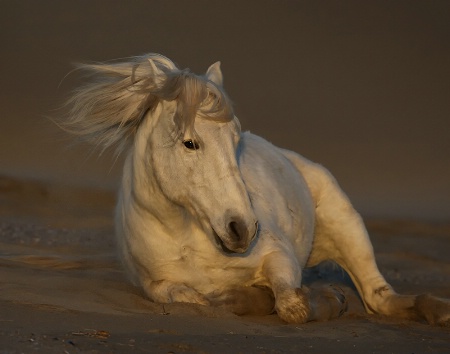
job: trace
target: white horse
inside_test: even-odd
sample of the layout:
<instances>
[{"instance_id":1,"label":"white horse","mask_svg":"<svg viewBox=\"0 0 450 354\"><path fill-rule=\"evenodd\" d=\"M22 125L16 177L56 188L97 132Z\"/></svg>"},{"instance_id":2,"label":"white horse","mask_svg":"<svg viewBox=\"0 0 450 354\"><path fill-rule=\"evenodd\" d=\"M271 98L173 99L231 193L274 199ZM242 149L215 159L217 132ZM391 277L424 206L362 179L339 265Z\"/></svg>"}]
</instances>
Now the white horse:
<instances>
[{"instance_id":1,"label":"white horse","mask_svg":"<svg viewBox=\"0 0 450 354\"><path fill-rule=\"evenodd\" d=\"M66 129L91 139L105 148L114 145L127 152L116 216L116 231L121 258L133 282L141 287L152 301L161 303L182 302L225 307L238 314L276 312L285 322L300 323L337 317L346 310L346 300L339 288L331 286L315 289L302 286L302 269L332 259L346 270L356 286L368 312L413 319L425 319L432 324L448 325L450 321L450 301L426 295L414 296L399 296L381 275L376 265L372 246L362 220L329 172L323 167L293 152L281 149L250 133L243 133L222 86L222 75L219 62L211 65L204 76L197 76L187 70L180 70L165 56L150 54L124 62L81 66L95 77L92 82L76 91L69 102L71 109L64 124Z\"/></svg>"}]
</instances>

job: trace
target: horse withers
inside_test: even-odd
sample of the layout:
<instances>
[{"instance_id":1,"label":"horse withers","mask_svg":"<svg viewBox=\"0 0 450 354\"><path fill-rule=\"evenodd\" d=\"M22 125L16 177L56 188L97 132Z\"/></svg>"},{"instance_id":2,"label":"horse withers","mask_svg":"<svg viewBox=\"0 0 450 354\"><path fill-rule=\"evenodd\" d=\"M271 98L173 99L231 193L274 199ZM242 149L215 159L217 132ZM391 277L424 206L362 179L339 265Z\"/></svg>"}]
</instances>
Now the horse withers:
<instances>
[{"instance_id":1,"label":"horse withers","mask_svg":"<svg viewBox=\"0 0 450 354\"><path fill-rule=\"evenodd\" d=\"M264 314L276 311L285 322L300 323L337 317L345 311L347 303L343 292L336 286L309 288L302 284L302 270L326 260L335 261L347 271L354 283L368 312L413 319L425 319L432 324L448 325L450 321L450 301L426 295L404 296L397 294L381 275L376 265L372 246L362 220L329 172L324 168L293 152L281 149L248 132L243 133L222 84L223 80L219 62L211 65L204 76L197 76L186 69L181 71L166 57L156 54L148 54L124 62L80 66L92 75L92 81L75 91L68 104L70 108L63 126L67 130L85 137L106 148L115 145L126 154L119 199L116 210L116 231L120 255L132 281L143 289L150 299L160 303L183 302L224 307L238 314Z\"/></svg>"}]
</instances>

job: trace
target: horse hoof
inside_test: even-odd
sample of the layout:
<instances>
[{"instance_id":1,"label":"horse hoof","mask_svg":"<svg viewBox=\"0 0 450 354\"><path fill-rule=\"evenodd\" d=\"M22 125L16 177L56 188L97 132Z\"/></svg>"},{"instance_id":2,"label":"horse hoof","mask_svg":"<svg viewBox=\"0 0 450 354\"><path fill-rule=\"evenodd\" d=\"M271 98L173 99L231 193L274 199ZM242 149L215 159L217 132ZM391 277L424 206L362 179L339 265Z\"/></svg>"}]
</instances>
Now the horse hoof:
<instances>
[{"instance_id":1,"label":"horse hoof","mask_svg":"<svg viewBox=\"0 0 450 354\"><path fill-rule=\"evenodd\" d=\"M309 296L311 308L311 320L321 321L325 321L342 316L347 311L348 303L345 295L343 291L339 286L332 284L324 286L316 287L310 289Z\"/></svg>"},{"instance_id":2,"label":"horse hoof","mask_svg":"<svg viewBox=\"0 0 450 354\"><path fill-rule=\"evenodd\" d=\"M335 297L338 303L338 309L340 308L338 315L335 317L339 317L341 316L347 311L348 307L348 302L344 292L341 288L335 285L330 285L335 293Z\"/></svg>"},{"instance_id":3,"label":"horse hoof","mask_svg":"<svg viewBox=\"0 0 450 354\"><path fill-rule=\"evenodd\" d=\"M310 310L308 298L302 289L298 288L296 289L290 289L285 291L276 297L275 302L275 308L278 315L282 320L288 323L303 323L307 322L310 316Z\"/></svg>"},{"instance_id":4,"label":"horse hoof","mask_svg":"<svg viewBox=\"0 0 450 354\"><path fill-rule=\"evenodd\" d=\"M429 324L447 327L450 327L450 299L443 299L432 296L428 294L424 294L416 297L415 307L419 315L420 316L425 318Z\"/></svg>"}]
</instances>

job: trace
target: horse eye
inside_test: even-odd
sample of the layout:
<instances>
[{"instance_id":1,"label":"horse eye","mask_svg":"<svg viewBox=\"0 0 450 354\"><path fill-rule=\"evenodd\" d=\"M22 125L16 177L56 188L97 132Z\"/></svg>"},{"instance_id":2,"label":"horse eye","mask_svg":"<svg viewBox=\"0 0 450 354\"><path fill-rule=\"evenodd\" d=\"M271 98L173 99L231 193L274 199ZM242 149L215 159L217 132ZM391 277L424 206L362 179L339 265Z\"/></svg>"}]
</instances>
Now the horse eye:
<instances>
[{"instance_id":1,"label":"horse eye","mask_svg":"<svg viewBox=\"0 0 450 354\"><path fill-rule=\"evenodd\" d=\"M193 150L198 150L199 148L199 146L197 142L190 139L183 141L184 146L188 149Z\"/></svg>"}]
</instances>

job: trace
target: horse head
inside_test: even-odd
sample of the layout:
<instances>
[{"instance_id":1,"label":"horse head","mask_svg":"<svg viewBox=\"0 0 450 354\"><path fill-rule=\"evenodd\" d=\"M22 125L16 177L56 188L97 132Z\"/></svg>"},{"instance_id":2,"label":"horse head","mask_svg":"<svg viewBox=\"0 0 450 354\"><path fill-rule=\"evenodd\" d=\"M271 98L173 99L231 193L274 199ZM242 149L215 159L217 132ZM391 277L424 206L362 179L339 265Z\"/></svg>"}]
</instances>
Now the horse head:
<instances>
[{"instance_id":1,"label":"horse head","mask_svg":"<svg viewBox=\"0 0 450 354\"><path fill-rule=\"evenodd\" d=\"M161 190L168 199L181 206L197 219L219 247L227 253L243 253L248 249L257 232L258 226L245 185L242 179L237 160L240 140L240 125L232 110L231 104L223 90L220 63L214 63L202 77L185 72L177 78L177 98L173 100L162 100L157 119L159 123L154 125L148 139L147 153L151 160L154 176ZM167 84L173 88L174 84Z\"/></svg>"},{"instance_id":2,"label":"horse head","mask_svg":"<svg viewBox=\"0 0 450 354\"><path fill-rule=\"evenodd\" d=\"M232 106L222 86L223 77L218 62L210 66L205 75L197 76L187 69L179 70L172 61L158 54L148 54L126 62L80 66L95 76L92 82L76 91L69 102L70 109L67 120L63 124L65 129L94 141L105 148L119 144L119 152L129 146L131 151L136 150L137 140L141 141L144 148L138 164L140 169L149 175L149 183L156 183L165 198L185 211L201 224L204 230L220 248L227 252L242 253L247 250L258 229L256 218L238 166L237 158L240 136L240 125L233 112ZM135 194L143 193L143 190L134 190Z\"/></svg>"}]
</instances>

